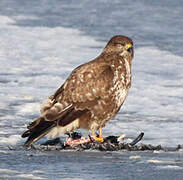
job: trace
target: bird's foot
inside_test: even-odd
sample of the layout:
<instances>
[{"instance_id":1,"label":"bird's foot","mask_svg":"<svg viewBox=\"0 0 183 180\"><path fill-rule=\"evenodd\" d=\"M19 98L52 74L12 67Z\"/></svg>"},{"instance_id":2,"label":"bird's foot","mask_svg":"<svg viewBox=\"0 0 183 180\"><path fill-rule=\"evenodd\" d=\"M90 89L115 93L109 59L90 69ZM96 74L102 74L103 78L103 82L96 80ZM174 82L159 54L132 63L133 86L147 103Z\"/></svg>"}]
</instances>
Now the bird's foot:
<instances>
[{"instance_id":1,"label":"bird's foot","mask_svg":"<svg viewBox=\"0 0 183 180\"><path fill-rule=\"evenodd\" d=\"M92 132L92 137L95 141L99 141L99 142L103 143L104 141L102 134L102 129L100 126L99 130L99 134L97 136L95 133L95 129L92 129L91 134Z\"/></svg>"},{"instance_id":2,"label":"bird's foot","mask_svg":"<svg viewBox=\"0 0 183 180\"><path fill-rule=\"evenodd\" d=\"M103 143L104 141L103 137L94 137L95 142L96 141L100 141L99 142Z\"/></svg>"}]
</instances>

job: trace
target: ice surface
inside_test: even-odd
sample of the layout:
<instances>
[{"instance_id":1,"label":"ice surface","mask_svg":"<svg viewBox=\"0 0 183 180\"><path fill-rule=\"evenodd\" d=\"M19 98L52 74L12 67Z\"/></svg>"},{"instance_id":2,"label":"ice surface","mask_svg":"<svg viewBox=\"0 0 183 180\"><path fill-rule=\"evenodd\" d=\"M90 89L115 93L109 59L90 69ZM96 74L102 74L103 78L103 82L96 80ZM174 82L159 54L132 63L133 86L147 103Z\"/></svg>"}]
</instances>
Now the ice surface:
<instances>
[{"instance_id":1,"label":"ice surface","mask_svg":"<svg viewBox=\"0 0 183 180\"><path fill-rule=\"evenodd\" d=\"M182 143L183 116L183 81L182 32L183 26L182 1L171 1L132 1L111 1L107 0L97 1L86 1L68 2L67 0L51 2L52 1L20 1L2 0L0 10L0 110L0 179L62 179L66 178L75 179L119 179L158 179L182 179L182 151L169 154L162 152L142 152L130 152L111 153L87 152L46 152L26 151L21 149L10 151L7 146L19 147L24 141L19 135L25 130L28 123L38 116L41 103L60 86L75 67L96 57L102 50L111 36L117 34L128 35L133 38L135 46L135 56L133 62L133 80L129 95L118 115L104 129L104 135L118 135L125 133L128 139L132 139L138 135L141 130L145 133L143 143L160 144L167 146L175 146Z\"/></svg>"},{"instance_id":2,"label":"ice surface","mask_svg":"<svg viewBox=\"0 0 183 180\"><path fill-rule=\"evenodd\" d=\"M1 144L4 145L9 146L10 145L14 145L12 146L18 145L22 145L19 143L23 143L23 141L20 135L11 135L7 137L1 137L0 142L0 146Z\"/></svg>"},{"instance_id":3,"label":"ice surface","mask_svg":"<svg viewBox=\"0 0 183 180\"><path fill-rule=\"evenodd\" d=\"M163 169L175 169L176 170L183 169L183 167L178 166L174 165L169 165L165 166L159 166L156 168Z\"/></svg>"},{"instance_id":4,"label":"ice surface","mask_svg":"<svg viewBox=\"0 0 183 180\"><path fill-rule=\"evenodd\" d=\"M1 24L1 31L0 42L3 43L0 50L0 58L1 64L0 68L1 98L0 106L1 110L1 134L7 136L1 139L0 143L5 143L9 136L20 134L25 128L26 124L39 115L40 106L43 100L50 95L62 84L73 68L96 57L102 50L102 48L90 48L91 46L96 47L100 46L104 47L106 42L99 42L88 36L83 35L81 31L59 27L52 28L44 27L21 27L13 25L14 20L6 16L0 16ZM135 57L133 61L133 71L132 87L125 103L117 117L109 123L104 131L105 135L114 134L120 135L123 132L129 136L133 136L141 131L145 132L145 142L152 142L156 144L171 145L182 144L182 130L183 126L182 119L183 113L182 109L183 105L183 72L182 74L183 64L182 57L174 55L169 52L160 50L154 47L135 48ZM12 141L16 142L15 135Z\"/></svg>"},{"instance_id":5,"label":"ice surface","mask_svg":"<svg viewBox=\"0 0 183 180\"><path fill-rule=\"evenodd\" d=\"M10 179L8 178L19 179L21 178L26 179L34 179L38 180L40 179L44 179L46 178L42 178L38 176L32 175L34 174L26 173L27 174L20 172L22 171L18 171L9 169L1 169L0 167L0 173L4 174L0 176L2 178L6 178Z\"/></svg>"},{"instance_id":6,"label":"ice surface","mask_svg":"<svg viewBox=\"0 0 183 180\"><path fill-rule=\"evenodd\" d=\"M132 160L140 160L141 158L141 156L130 156L129 159Z\"/></svg>"}]
</instances>

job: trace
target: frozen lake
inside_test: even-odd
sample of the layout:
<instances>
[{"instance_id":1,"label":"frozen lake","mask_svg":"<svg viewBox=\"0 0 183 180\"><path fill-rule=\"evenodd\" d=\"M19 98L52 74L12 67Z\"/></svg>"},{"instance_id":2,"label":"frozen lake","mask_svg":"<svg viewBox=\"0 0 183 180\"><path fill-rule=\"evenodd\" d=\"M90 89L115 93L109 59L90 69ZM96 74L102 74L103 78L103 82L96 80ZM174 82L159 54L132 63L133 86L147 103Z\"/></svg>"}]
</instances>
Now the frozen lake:
<instances>
[{"instance_id":1,"label":"frozen lake","mask_svg":"<svg viewBox=\"0 0 183 180\"><path fill-rule=\"evenodd\" d=\"M47 0L41 1L18 1L2 0L0 8L0 114L0 179L62 179L66 178L79 179L157 179L174 179L182 179L183 173L183 167L182 152L163 153L143 152L123 152L117 153L85 152L47 152L27 151L20 148L24 141L20 138L20 134L25 130L28 123L38 116L41 103L49 96L62 84L73 68L94 58L98 55L111 37L117 34L127 35L134 40L135 48L135 55L132 66L133 80L129 95L119 113L104 129L104 136L125 134L130 138L136 137L142 130L145 134L143 143L156 145L160 144L166 147L175 146L182 143L183 135L182 131L183 127L183 54L182 48L183 44L182 38L183 32L183 0L141 1L98 0L91 1L58 1L52 2ZM11 151L6 147L10 145L16 146L17 150Z\"/></svg>"}]
</instances>

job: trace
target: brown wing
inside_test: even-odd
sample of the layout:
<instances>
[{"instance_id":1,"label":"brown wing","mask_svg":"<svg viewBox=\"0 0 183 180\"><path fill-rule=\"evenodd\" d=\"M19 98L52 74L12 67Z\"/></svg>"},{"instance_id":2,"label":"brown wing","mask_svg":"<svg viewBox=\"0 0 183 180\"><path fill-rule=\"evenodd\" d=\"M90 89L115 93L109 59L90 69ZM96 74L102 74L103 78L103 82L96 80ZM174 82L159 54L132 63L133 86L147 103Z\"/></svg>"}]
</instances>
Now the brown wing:
<instances>
[{"instance_id":1,"label":"brown wing","mask_svg":"<svg viewBox=\"0 0 183 180\"><path fill-rule=\"evenodd\" d=\"M98 63L94 61L95 62L85 64L81 66L80 66L74 70L66 81L56 92L49 100L50 104L48 103L45 104L42 111L45 118L52 121L58 119L64 122L64 118L60 119L63 115L63 113L65 117L65 113L69 112L73 112L75 117L77 113L77 111L79 111L78 115L81 115L81 111L86 112L86 109L90 110L97 101L102 98L108 97L109 89L111 85L113 76L113 73L111 69L107 64L103 63ZM61 124L65 124L66 123L62 122ZM67 117L67 121L69 122L68 119Z\"/></svg>"},{"instance_id":2,"label":"brown wing","mask_svg":"<svg viewBox=\"0 0 183 180\"><path fill-rule=\"evenodd\" d=\"M84 102L96 100L101 97L105 96L109 89L111 84L111 80L113 77L113 71L112 73L111 67L106 64L100 63L102 64L93 63L95 64L87 64L83 66L80 67L74 71L73 72L66 82L64 90L64 94L63 99L64 99L73 103L73 104L81 102Z\"/></svg>"}]
</instances>

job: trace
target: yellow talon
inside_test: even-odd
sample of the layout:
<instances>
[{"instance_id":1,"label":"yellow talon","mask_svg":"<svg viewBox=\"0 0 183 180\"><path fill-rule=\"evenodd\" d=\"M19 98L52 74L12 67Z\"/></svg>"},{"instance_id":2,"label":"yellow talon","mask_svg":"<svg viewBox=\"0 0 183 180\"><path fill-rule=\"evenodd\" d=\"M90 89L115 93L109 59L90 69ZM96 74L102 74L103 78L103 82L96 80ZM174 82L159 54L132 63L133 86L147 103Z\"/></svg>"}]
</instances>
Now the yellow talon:
<instances>
[{"instance_id":1,"label":"yellow talon","mask_svg":"<svg viewBox=\"0 0 183 180\"><path fill-rule=\"evenodd\" d=\"M102 128L100 126L99 131L99 137L96 136L95 131L96 130L92 130L92 132L91 130L92 136L95 140L100 142L104 142L104 140L102 136Z\"/></svg>"},{"instance_id":2,"label":"yellow talon","mask_svg":"<svg viewBox=\"0 0 183 180\"><path fill-rule=\"evenodd\" d=\"M95 140L100 142L104 142L104 139L101 137L97 137L93 139L95 139Z\"/></svg>"}]
</instances>

